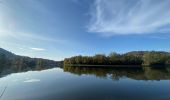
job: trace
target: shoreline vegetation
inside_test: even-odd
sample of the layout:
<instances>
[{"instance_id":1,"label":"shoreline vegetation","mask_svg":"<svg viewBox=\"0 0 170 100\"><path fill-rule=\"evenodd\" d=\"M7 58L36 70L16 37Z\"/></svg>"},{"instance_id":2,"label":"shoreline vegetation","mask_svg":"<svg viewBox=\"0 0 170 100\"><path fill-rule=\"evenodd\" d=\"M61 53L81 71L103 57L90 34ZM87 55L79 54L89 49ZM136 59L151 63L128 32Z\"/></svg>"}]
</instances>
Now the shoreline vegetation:
<instances>
[{"instance_id":1,"label":"shoreline vegetation","mask_svg":"<svg viewBox=\"0 0 170 100\"><path fill-rule=\"evenodd\" d=\"M64 61L64 66L71 66L88 67L92 66L95 67L129 67L141 67L145 66L162 67L169 66L170 64L170 54L169 52L159 51L133 51L124 54L120 54L113 52L108 55L102 54L97 54L93 56L82 56L82 55L70 57L71 58L65 58Z\"/></svg>"},{"instance_id":2,"label":"shoreline vegetation","mask_svg":"<svg viewBox=\"0 0 170 100\"><path fill-rule=\"evenodd\" d=\"M33 58L25 56L23 56L15 55L15 54L8 51L4 49L0 48L0 69L1 69L7 66L12 66L17 65L15 66L20 67L20 69L30 68L41 67L39 66L43 67L48 66L50 67L57 66L61 63L56 61L40 58Z\"/></svg>"},{"instance_id":3,"label":"shoreline vegetation","mask_svg":"<svg viewBox=\"0 0 170 100\"><path fill-rule=\"evenodd\" d=\"M0 49L0 68L2 68L5 66L15 65L24 67L28 68L38 66L56 66L61 67L66 66L90 67L96 67L111 68L116 67L116 68L135 67L165 67L170 66L170 52L160 51L134 51L122 54L120 54L113 52L108 55L102 54L97 54L93 56L82 56L82 55L70 57L71 58L65 58L64 61L56 61L39 58L31 58L29 57L16 55L8 51L1 48Z\"/></svg>"}]
</instances>

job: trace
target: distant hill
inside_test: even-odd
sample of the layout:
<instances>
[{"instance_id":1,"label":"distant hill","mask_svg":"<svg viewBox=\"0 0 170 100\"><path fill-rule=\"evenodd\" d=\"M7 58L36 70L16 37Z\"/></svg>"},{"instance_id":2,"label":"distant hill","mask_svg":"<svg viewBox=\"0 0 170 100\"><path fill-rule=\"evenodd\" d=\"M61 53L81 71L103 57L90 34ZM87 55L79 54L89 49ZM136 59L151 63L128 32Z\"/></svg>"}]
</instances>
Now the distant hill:
<instances>
[{"instance_id":1,"label":"distant hill","mask_svg":"<svg viewBox=\"0 0 170 100\"><path fill-rule=\"evenodd\" d=\"M151 52L159 54L169 54L169 52L161 51L130 51L132 52L128 52L123 55L133 55L142 56L147 53L151 53Z\"/></svg>"},{"instance_id":2,"label":"distant hill","mask_svg":"<svg viewBox=\"0 0 170 100\"><path fill-rule=\"evenodd\" d=\"M0 52L1 56L2 54L6 56L8 58L14 58L16 55L15 54L8 51L2 48L0 48Z\"/></svg>"},{"instance_id":3,"label":"distant hill","mask_svg":"<svg viewBox=\"0 0 170 100\"><path fill-rule=\"evenodd\" d=\"M35 71L39 70L43 70L56 67L61 67L63 62L61 61L55 61L46 59L38 58L33 58L25 56L20 56L6 50L2 48L0 48L0 77L7 75L11 73L23 72L33 70L31 71L37 70Z\"/></svg>"},{"instance_id":4,"label":"distant hill","mask_svg":"<svg viewBox=\"0 0 170 100\"><path fill-rule=\"evenodd\" d=\"M38 58L32 58L25 56L20 56L6 50L2 48L0 48L0 67L5 66L10 66L15 65L22 66L26 68L29 67L27 68L31 67L35 67L40 66L40 67L45 66L49 66L47 67L54 66L59 66L61 63L59 61L55 61L46 59Z\"/></svg>"}]
</instances>

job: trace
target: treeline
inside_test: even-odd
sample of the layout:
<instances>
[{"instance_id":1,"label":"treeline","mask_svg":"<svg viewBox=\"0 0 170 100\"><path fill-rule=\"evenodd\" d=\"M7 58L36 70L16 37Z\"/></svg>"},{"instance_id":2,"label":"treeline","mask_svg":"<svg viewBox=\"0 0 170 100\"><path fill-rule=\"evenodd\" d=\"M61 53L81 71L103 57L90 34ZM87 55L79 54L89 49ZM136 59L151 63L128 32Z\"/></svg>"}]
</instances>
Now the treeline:
<instances>
[{"instance_id":1,"label":"treeline","mask_svg":"<svg viewBox=\"0 0 170 100\"><path fill-rule=\"evenodd\" d=\"M93 56L80 56L82 55L71 57L72 58L67 58L64 60L64 64L67 65L75 65L79 64L86 65L150 65L170 65L170 54L169 52L157 51L132 51L134 52L129 52L124 54L120 54L116 53L115 52L111 53L107 56L103 54L97 54Z\"/></svg>"},{"instance_id":2,"label":"treeline","mask_svg":"<svg viewBox=\"0 0 170 100\"><path fill-rule=\"evenodd\" d=\"M43 67L50 66L48 67L53 66L57 66L58 63L54 61L50 60L43 59L39 58L33 58L21 56L14 55L13 57L9 57L4 54L0 54L0 68L4 68L2 67L17 65L15 66L21 67L25 69L26 68Z\"/></svg>"},{"instance_id":3,"label":"treeline","mask_svg":"<svg viewBox=\"0 0 170 100\"><path fill-rule=\"evenodd\" d=\"M30 70L35 71L35 70L38 71L47 69L56 67L57 65L58 67L58 62L57 62L50 60L43 59L37 58L32 58L20 56L15 55L11 56L10 57L5 55L6 54L0 54L0 77L5 76L3 75L7 75L11 73L23 72L30 71Z\"/></svg>"}]
</instances>

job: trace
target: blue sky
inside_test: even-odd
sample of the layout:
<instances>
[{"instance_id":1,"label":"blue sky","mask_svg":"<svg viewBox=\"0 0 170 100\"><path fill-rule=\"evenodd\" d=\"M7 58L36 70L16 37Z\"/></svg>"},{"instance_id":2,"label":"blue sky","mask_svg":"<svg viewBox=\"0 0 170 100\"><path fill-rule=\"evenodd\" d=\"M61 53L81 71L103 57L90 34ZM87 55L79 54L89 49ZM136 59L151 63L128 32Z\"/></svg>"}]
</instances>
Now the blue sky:
<instances>
[{"instance_id":1,"label":"blue sky","mask_svg":"<svg viewBox=\"0 0 170 100\"><path fill-rule=\"evenodd\" d=\"M56 60L61 60L67 57L80 54L85 55L93 55L97 53L103 53L107 54L113 51L120 53L131 51L144 50L159 50L170 51L170 9L170 0L0 0L0 47L6 49L19 55L23 55L33 57L39 57Z\"/></svg>"}]
</instances>

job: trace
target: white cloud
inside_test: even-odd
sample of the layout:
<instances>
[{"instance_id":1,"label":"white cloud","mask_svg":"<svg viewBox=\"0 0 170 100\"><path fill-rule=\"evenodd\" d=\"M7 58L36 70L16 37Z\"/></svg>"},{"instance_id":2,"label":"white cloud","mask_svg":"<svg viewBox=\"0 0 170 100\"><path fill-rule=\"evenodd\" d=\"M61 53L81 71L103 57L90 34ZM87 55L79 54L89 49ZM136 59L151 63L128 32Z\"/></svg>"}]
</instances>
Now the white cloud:
<instances>
[{"instance_id":1,"label":"white cloud","mask_svg":"<svg viewBox=\"0 0 170 100\"><path fill-rule=\"evenodd\" d=\"M29 83L38 82L41 80L39 79L30 79L23 82Z\"/></svg>"},{"instance_id":2,"label":"white cloud","mask_svg":"<svg viewBox=\"0 0 170 100\"><path fill-rule=\"evenodd\" d=\"M90 12L91 16L91 20L89 25L88 26L88 30L91 32L95 32L108 36L106 35L125 34L140 34L159 33L165 33L170 32L170 28L169 30L170 24L170 0L95 0Z\"/></svg>"},{"instance_id":3,"label":"white cloud","mask_svg":"<svg viewBox=\"0 0 170 100\"><path fill-rule=\"evenodd\" d=\"M38 51L44 51L46 49L40 48L30 48L31 50Z\"/></svg>"},{"instance_id":4,"label":"white cloud","mask_svg":"<svg viewBox=\"0 0 170 100\"><path fill-rule=\"evenodd\" d=\"M1 26L0 28L0 39L9 38L15 40L13 39L22 40L23 42L23 38L26 42L26 40L29 41L33 41L34 43L34 41L49 42L57 43L62 44L67 43L67 41L63 39L55 38L50 37L46 35L39 35L36 33L31 33L17 32L10 31L1 29Z\"/></svg>"}]
</instances>

